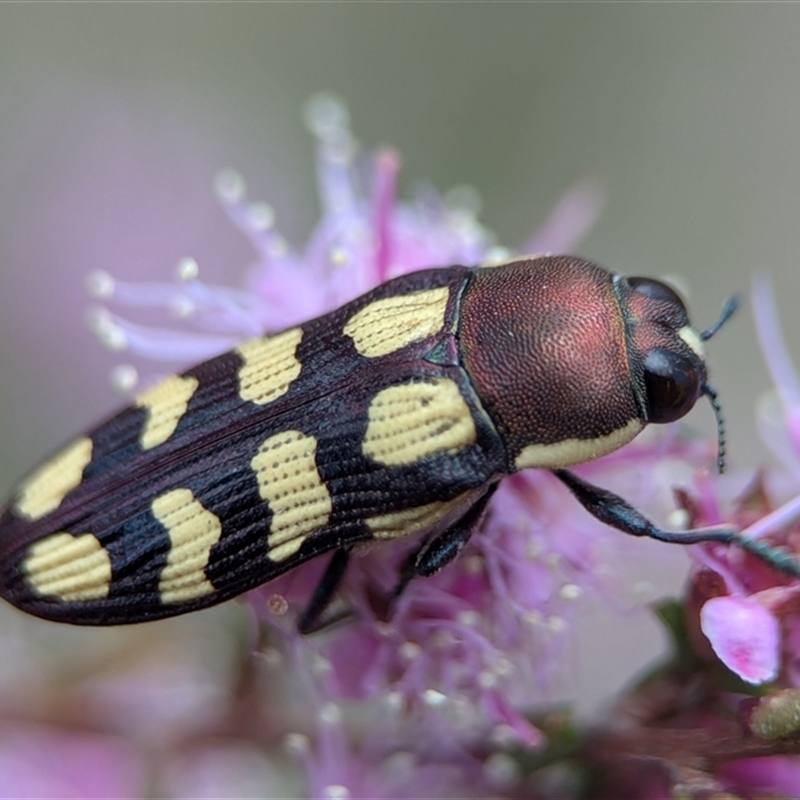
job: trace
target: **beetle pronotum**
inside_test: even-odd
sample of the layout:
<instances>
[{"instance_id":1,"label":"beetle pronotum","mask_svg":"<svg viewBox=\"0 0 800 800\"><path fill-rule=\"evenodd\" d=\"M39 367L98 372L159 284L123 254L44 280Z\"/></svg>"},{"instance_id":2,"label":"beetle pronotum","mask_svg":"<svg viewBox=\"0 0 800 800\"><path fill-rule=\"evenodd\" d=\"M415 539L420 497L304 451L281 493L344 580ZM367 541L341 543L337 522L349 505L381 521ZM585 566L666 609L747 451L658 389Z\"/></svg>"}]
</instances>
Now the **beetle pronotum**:
<instances>
[{"instance_id":1,"label":"beetle pronotum","mask_svg":"<svg viewBox=\"0 0 800 800\"><path fill-rule=\"evenodd\" d=\"M723 527L675 532L659 529L619 497L580 480L565 468L606 455L634 438L647 424L671 422L687 414L701 395L709 397L717 415L722 460L723 443L719 405L707 380L703 344L734 310L732 304L713 328L695 333L679 295L658 280L623 277L577 257L523 257L500 266L434 268L397 277L330 313L283 332L254 339L143 392L127 408L67 446L22 482L0 518L0 595L25 611L53 620L92 625L132 623L184 613L221 602L269 580L321 553L336 551L299 625L302 631L316 628L345 571L350 550L359 543L418 534L421 543L399 577L396 593L415 575L432 575L456 556L478 524L497 483L505 476L525 468L550 469L593 516L626 533L685 544L711 541L736 543L783 570L800 575L795 559Z\"/></svg>"}]
</instances>

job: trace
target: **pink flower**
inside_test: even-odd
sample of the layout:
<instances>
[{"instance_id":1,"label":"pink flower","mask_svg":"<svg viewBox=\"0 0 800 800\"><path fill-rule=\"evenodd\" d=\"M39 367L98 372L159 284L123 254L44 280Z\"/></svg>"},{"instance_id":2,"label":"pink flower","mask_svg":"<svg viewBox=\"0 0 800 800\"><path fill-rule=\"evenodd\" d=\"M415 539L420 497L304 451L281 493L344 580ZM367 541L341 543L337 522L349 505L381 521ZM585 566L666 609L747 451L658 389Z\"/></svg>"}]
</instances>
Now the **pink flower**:
<instances>
[{"instance_id":1,"label":"pink flower","mask_svg":"<svg viewBox=\"0 0 800 800\"><path fill-rule=\"evenodd\" d=\"M773 680L778 675L780 634L778 621L771 613L751 597L722 596L709 599L703 606L700 613L701 627L721 661L745 680L755 684Z\"/></svg>"},{"instance_id":2,"label":"pink flower","mask_svg":"<svg viewBox=\"0 0 800 800\"><path fill-rule=\"evenodd\" d=\"M693 606L698 610L700 627L718 658L730 669L749 683L762 683L780 678L785 685L797 686L800 679L800 582L789 578L738 549L709 545L692 548L695 561ZM767 283L757 282L754 292L754 309L759 333L776 386L774 397L780 400L761 407L762 430L769 432L765 440L794 473L794 477L780 476L780 482L772 481L765 475L758 475L737 499L732 519L745 536L783 547L790 554L800 552L800 472L792 467L800 464L800 439L793 428L800 417L800 395L797 391L798 379L778 329L776 313ZM706 477L697 480L697 499L686 501L693 525L712 525L728 521L720 506L720 495L714 483ZM769 484L774 482L780 492L790 496L775 509Z\"/></svg>"},{"instance_id":3,"label":"pink flower","mask_svg":"<svg viewBox=\"0 0 800 800\"><path fill-rule=\"evenodd\" d=\"M413 581L388 615L387 602L407 550L400 543L355 556L341 590L347 623L307 638L297 635L295 623L326 566L321 557L252 592L248 599L257 619L260 648L268 663L279 664L291 698L303 711L289 740L304 764L313 797L502 796L486 766L509 743L540 749L546 738L527 716L544 689L557 677L578 598L615 594L617 551L627 540L591 518L550 473L530 471L505 480L493 498L484 524L457 560L432 578ZM231 171L220 176L216 189L230 217L254 245L257 255L241 290L203 284L194 260L181 261L175 284L121 284L105 273L92 275L89 288L103 304L92 313L92 325L106 344L130 356L113 374L118 388L131 391L147 358L168 362L168 371L229 349L243 338L281 329L332 309L389 278L427 266L474 264L511 255L477 219L474 195L462 192L458 201L425 186L409 203L395 199L400 157L391 149L364 153L353 139L344 107L327 95L311 102L307 120L317 139L322 218L304 247L294 249L279 232L272 207L248 201L242 177ZM796 585L736 548L695 547L692 604L696 619L698 650L710 646L725 665L753 684L780 677L795 686L800 672ZM709 457L708 446L684 439L669 428L648 435L613 455L577 470L624 494L633 504L666 502L677 477L694 485L695 497L683 492L684 507L695 524L722 522L720 484L707 476L695 476L691 464ZM569 251L594 220L601 202L596 188L580 186L568 193L526 249ZM792 500L773 513L749 507L742 501L732 517L752 534L792 546L800 504ZM773 368L783 376L781 396L798 466L800 458L794 435L795 394L783 361ZM170 314L174 321L160 328L138 324L123 315L141 308ZM230 758L219 756L215 776L229 769Z\"/></svg>"}]
</instances>

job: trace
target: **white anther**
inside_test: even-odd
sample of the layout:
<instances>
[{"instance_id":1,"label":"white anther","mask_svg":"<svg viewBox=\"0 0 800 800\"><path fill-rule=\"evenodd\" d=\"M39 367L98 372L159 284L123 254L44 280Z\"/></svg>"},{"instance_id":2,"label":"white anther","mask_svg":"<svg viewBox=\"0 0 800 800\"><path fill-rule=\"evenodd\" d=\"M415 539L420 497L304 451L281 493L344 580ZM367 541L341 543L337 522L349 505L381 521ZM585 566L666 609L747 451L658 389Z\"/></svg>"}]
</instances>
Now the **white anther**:
<instances>
[{"instance_id":1,"label":"white anther","mask_svg":"<svg viewBox=\"0 0 800 800\"><path fill-rule=\"evenodd\" d=\"M419 657L422 653L422 649L418 643L407 641L399 647L399 654L405 661L411 661Z\"/></svg>"},{"instance_id":2,"label":"white anther","mask_svg":"<svg viewBox=\"0 0 800 800\"><path fill-rule=\"evenodd\" d=\"M461 559L461 561L467 573L471 575L479 575L483 573L484 567L484 559L479 555L472 555Z\"/></svg>"},{"instance_id":3,"label":"white anther","mask_svg":"<svg viewBox=\"0 0 800 800\"><path fill-rule=\"evenodd\" d=\"M297 732L293 732L285 735L283 742L284 747L291 755L300 756L307 754L310 750L310 742L307 735Z\"/></svg>"},{"instance_id":4,"label":"white anther","mask_svg":"<svg viewBox=\"0 0 800 800\"><path fill-rule=\"evenodd\" d=\"M650 580L639 580L634 583L631 589L632 595L636 603L642 605L653 602L656 598L657 592L655 585Z\"/></svg>"},{"instance_id":5,"label":"white anther","mask_svg":"<svg viewBox=\"0 0 800 800\"><path fill-rule=\"evenodd\" d=\"M115 288L115 280L111 274L103 270L94 270L86 276L86 287L88 292L94 297L100 299L107 299L113 295Z\"/></svg>"},{"instance_id":6,"label":"white anther","mask_svg":"<svg viewBox=\"0 0 800 800\"><path fill-rule=\"evenodd\" d=\"M495 726L492 730L489 737L492 743L499 746L507 746L515 744L519 741L519 737L516 731L510 726L504 723L502 723Z\"/></svg>"},{"instance_id":7,"label":"white anther","mask_svg":"<svg viewBox=\"0 0 800 800\"><path fill-rule=\"evenodd\" d=\"M110 381L113 388L117 391L123 393L127 393L133 390L138 383L139 378L137 368L131 364L119 364L111 370L110 377Z\"/></svg>"},{"instance_id":8,"label":"white anther","mask_svg":"<svg viewBox=\"0 0 800 800\"><path fill-rule=\"evenodd\" d=\"M91 330L97 335L103 345L109 349L115 351L124 350L127 346L127 338L124 331L114 322L111 313L107 310L101 307L97 307L89 310L87 314L87 321Z\"/></svg>"},{"instance_id":9,"label":"white anther","mask_svg":"<svg viewBox=\"0 0 800 800\"><path fill-rule=\"evenodd\" d=\"M349 262L349 256L348 252L344 247L334 246L329 249L328 257L331 264L336 267L343 267Z\"/></svg>"},{"instance_id":10,"label":"white anther","mask_svg":"<svg viewBox=\"0 0 800 800\"><path fill-rule=\"evenodd\" d=\"M311 96L306 104L304 112L304 118L307 126L315 136L324 141L338 138L349 129L350 120L346 105L340 98L330 92L320 92Z\"/></svg>"},{"instance_id":11,"label":"white anther","mask_svg":"<svg viewBox=\"0 0 800 800\"><path fill-rule=\"evenodd\" d=\"M498 683L498 675L490 670L483 670L478 675L478 685L484 689L490 689L496 687Z\"/></svg>"},{"instance_id":12,"label":"white anther","mask_svg":"<svg viewBox=\"0 0 800 800\"><path fill-rule=\"evenodd\" d=\"M472 610L466 610L458 613L456 619L459 624L469 627L473 627L477 626L481 618L479 612Z\"/></svg>"},{"instance_id":13,"label":"white anther","mask_svg":"<svg viewBox=\"0 0 800 800\"><path fill-rule=\"evenodd\" d=\"M275 213L273 207L266 203L255 203L250 205L248 212L248 217L250 224L255 230L262 232L271 229L275 222Z\"/></svg>"},{"instance_id":14,"label":"white anther","mask_svg":"<svg viewBox=\"0 0 800 800\"><path fill-rule=\"evenodd\" d=\"M526 558L532 561L536 561L542 556L543 550L542 542L538 539L532 539L525 545L525 554Z\"/></svg>"},{"instance_id":15,"label":"white anther","mask_svg":"<svg viewBox=\"0 0 800 800\"><path fill-rule=\"evenodd\" d=\"M176 273L179 280L187 282L197 279L199 272L199 267L195 259L188 257L180 259L176 266Z\"/></svg>"},{"instance_id":16,"label":"white anther","mask_svg":"<svg viewBox=\"0 0 800 800\"><path fill-rule=\"evenodd\" d=\"M329 800L348 800L351 796L351 792L346 786L339 784L331 784L323 787L322 792L324 798L329 798Z\"/></svg>"},{"instance_id":17,"label":"white anther","mask_svg":"<svg viewBox=\"0 0 800 800\"><path fill-rule=\"evenodd\" d=\"M283 655L280 650L274 647L266 647L264 650L257 654L267 667L273 669L283 665Z\"/></svg>"},{"instance_id":18,"label":"white anther","mask_svg":"<svg viewBox=\"0 0 800 800\"><path fill-rule=\"evenodd\" d=\"M515 665L509 659L501 657L497 659L497 660L493 667L494 672L499 676L507 676L511 674L515 671Z\"/></svg>"},{"instance_id":19,"label":"white anther","mask_svg":"<svg viewBox=\"0 0 800 800\"><path fill-rule=\"evenodd\" d=\"M566 629L567 625L566 620L562 617L555 615L548 617L546 624L549 630L553 633L561 633Z\"/></svg>"},{"instance_id":20,"label":"white anther","mask_svg":"<svg viewBox=\"0 0 800 800\"><path fill-rule=\"evenodd\" d=\"M322 676L328 674L332 671L332 665L330 660L319 654L316 654L312 660L312 670L316 676Z\"/></svg>"},{"instance_id":21,"label":"white anther","mask_svg":"<svg viewBox=\"0 0 800 800\"><path fill-rule=\"evenodd\" d=\"M670 512L667 517L667 522L668 526L677 530L686 530L690 527L691 519L689 512L686 509L680 508Z\"/></svg>"},{"instance_id":22,"label":"white anther","mask_svg":"<svg viewBox=\"0 0 800 800\"><path fill-rule=\"evenodd\" d=\"M328 725L336 725L340 723L342 718L341 708L332 702L326 702L320 710L318 717L321 723Z\"/></svg>"},{"instance_id":23,"label":"white anther","mask_svg":"<svg viewBox=\"0 0 800 800\"><path fill-rule=\"evenodd\" d=\"M541 612L535 609L530 609L523 614L522 618L524 622L531 626L538 626L542 624L544 620Z\"/></svg>"},{"instance_id":24,"label":"white anther","mask_svg":"<svg viewBox=\"0 0 800 800\"><path fill-rule=\"evenodd\" d=\"M384 701L389 708L393 711L399 711L403 705L403 694L398 691L391 691L384 696Z\"/></svg>"},{"instance_id":25,"label":"white anther","mask_svg":"<svg viewBox=\"0 0 800 800\"><path fill-rule=\"evenodd\" d=\"M483 767L486 778L492 785L500 787L510 786L515 783L519 776L519 768L517 763L508 753L497 752L490 755L485 761Z\"/></svg>"},{"instance_id":26,"label":"white anther","mask_svg":"<svg viewBox=\"0 0 800 800\"><path fill-rule=\"evenodd\" d=\"M218 197L226 204L233 204L238 202L243 198L246 189L244 180L241 174L234 170L224 170L217 175L215 181L215 189Z\"/></svg>"},{"instance_id":27,"label":"white anther","mask_svg":"<svg viewBox=\"0 0 800 800\"><path fill-rule=\"evenodd\" d=\"M579 585L572 583L568 583L561 586L559 590L559 596L561 599L570 601L575 600L581 597L583 593L583 589Z\"/></svg>"},{"instance_id":28,"label":"white anther","mask_svg":"<svg viewBox=\"0 0 800 800\"><path fill-rule=\"evenodd\" d=\"M179 295L173 299L170 305L171 312L177 319L185 319L192 315L196 309L196 305L190 298L183 295Z\"/></svg>"},{"instance_id":29,"label":"white anther","mask_svg":"<svg viewBox=\"0 0 800 800\"><path fill-rule=\"evenodd\" d=\"M428 705L435 707L444 705L448 700L447 695L433 689L427 689L422 694L423 701Z\"/></svg>"},{"instance_id":30,"label":"white anther","mask_svg":"<svg viewBox=\"0 0 800 800\"><path fill-rule=\"evenodd\" d=\"M111 313L106 309L99 306L93 306L87 310L85 317L86 323L92 332L99 336L101 331L105 327L111 324Z\"/></svg>"}]
</instances>

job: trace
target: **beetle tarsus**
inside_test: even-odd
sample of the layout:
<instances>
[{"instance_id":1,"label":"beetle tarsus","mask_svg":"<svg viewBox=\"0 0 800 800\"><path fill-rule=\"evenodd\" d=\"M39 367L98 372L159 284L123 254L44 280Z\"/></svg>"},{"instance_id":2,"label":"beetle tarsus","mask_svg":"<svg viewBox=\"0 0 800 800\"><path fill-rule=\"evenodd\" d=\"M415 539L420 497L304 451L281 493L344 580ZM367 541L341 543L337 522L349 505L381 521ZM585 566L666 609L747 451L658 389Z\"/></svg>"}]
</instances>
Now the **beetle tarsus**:
<instances>
[{"instance_id":1,"label":"beetle tarsus","mask_svg":"<svg viewBox=\"0 0 800 800\"><path fill-rule=\"evenodd\" d=\"M776 548L757 539L746 537L735 532L733 541L741 547L777 570L796 578L800 578L800 563L792 553Z\"/></svg>"}]
</instances>

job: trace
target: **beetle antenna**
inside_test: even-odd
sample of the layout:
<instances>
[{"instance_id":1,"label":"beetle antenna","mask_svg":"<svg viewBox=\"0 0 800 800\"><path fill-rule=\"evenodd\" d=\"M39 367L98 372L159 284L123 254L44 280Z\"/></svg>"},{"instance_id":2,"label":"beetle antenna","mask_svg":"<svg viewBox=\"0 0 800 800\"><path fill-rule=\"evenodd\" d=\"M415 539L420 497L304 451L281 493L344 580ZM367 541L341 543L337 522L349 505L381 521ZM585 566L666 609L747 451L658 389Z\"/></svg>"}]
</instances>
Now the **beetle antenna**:
<instances>
[{"instance_id":1,"label":"beetle antenna","mask_svg":"<svg viewBox=\"0 0 800 800\"><path fill-rule=\"evenodd\" d=\"M718 320L711 327L700 333L700 340L706 341L716 334L719 329L726 323L735 312L739 305L739 299L738 295L732 295L725 304Z\"/></svg>"},{"instance_id":2,"label":"beetle antenna","mask_svg":"<svg viewBox=\"0 0 800 800\"><path fill-rule=\"evenodd\" d=\"M720 474L724 472L726 450L724 418L716 390L706 382L701 386L701 393L708 397L715 414L718 437L717 469ZM726 302L718 319L713 325L700 333L700 340L706 341L715 335L736 311L739 305L739 295L732 295Z\"/></svg>"},{"instance_id":3,"label":"beetle antenna","mask_svg":"<svg viewBox=\"0 0 800 800\"><path fill-rule=\"evenodd\" d=\"M701 388L701 393L708 397L715 414L718 437L717 469L720 474L724 472L725 466L726 445L725 436L725 424L721 404L718 399L716 390L707 383L704 383ZM719 328L719 324L715 327Z\"/></svg>"}]
</instances>

